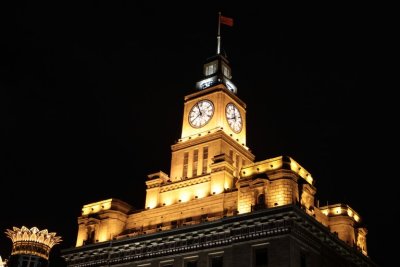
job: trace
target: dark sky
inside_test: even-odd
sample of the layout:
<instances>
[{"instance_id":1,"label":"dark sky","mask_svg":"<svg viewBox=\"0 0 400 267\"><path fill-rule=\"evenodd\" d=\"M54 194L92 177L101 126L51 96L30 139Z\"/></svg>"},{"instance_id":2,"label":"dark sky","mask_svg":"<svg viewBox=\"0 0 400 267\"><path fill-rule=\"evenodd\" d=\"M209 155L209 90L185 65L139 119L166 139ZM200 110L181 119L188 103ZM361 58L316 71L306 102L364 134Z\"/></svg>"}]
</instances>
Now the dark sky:
<instances>
[{"instance_id":1,"label":"dark sky","mask_svg":"<svg viewBox=\"0 0 400 267\"><path fill-rule=\"evenodd\" d=\"M234 27L222 26L222 47L231 63L233 79L238 88L238 95L247 105L247 143L258 161L281 155L291 156L310 172L316 180L317 196L321 204L345 202L360 213L368 230L368 245L370 257L381 266L388 266L394 251L387 243L395 226L395 208L390 204L399 202L398 194L394 194L395 158L387 151L394 150L395 133L387 125L396 124L392 98L385 93L381 79L385 47L377 10L372 7L348 6L255 6L246 1L236 4L197 2L183 5L163 4L138 4L133 1L105 3L93 0L71 5L30 3L0 8L4 21L1 25L0 52L0 256L8 257L12 245L2 232L13 226L35 226L57 232L65 240L53 249L52 266L62 266L58 255L60 249L74 246L77 232L77 219L84 204L112 197L122 199L140 209L144 206L146 175L161 170L169 174L170 147L180 136L184 96L195 91L195 83L202 78L202 63L216 52L217 11L234 19Z\"/></svg>"}]
</instances>

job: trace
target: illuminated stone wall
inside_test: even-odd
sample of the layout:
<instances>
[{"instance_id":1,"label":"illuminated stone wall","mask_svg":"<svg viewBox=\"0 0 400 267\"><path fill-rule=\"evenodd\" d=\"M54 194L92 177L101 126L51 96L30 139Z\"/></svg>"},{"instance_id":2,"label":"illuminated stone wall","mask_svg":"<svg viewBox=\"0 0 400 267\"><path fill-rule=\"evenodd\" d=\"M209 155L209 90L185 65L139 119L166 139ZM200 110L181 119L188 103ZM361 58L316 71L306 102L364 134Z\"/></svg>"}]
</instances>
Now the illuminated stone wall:
<instances>
[{"instance_id":1,"label":"illuminated stone wall","mask_svg":"<svg viewBox=\"0 0 400 267\"><path fill-rule=\"evenodd\" d=\"M128 213L131 209L129 205L121 201L115 200L107 200L85 205L82 211L83 215L79 219L79 226L77 246L81 246L91 239L91 242L100 242L112 239L152 233L223 218L252 212L258 209L273 208L292 204L302 207L305 212L327 227L350 246L356 246L367 256L366 231L358 226L361 219L357 213L347 205L338 204L321 207L316 206L314 197L317 189L307 181L314 181L307 171L300 172L300 165L290 163L291 158L280 157L249 164L240 170L241 177L235 178L233 174L237 171L230 156L223 154L214 157L209 167L210 173L205 175L174 182L170 181L168 176L162 172L149 175L146 203L147 207L144 211ZM96 233L90 238L92 232Z\"/></svg>"},{"instance_id":2,"label":"illuminated stone wall","mask_svg":"<svg viewBox=\"0 0 400 267\"><path fill-rule=\"evenodd\" d=\"M364 255L367 255L367 240L366 242L367 229L365 228L358 228L356 234L357 232L356 238L357 246L361 251Z\"/></svg>"},{"instance_id":3,"label":"illuminated stone wall","mask_svg":"<svg viewBox=\"0 0 400 267\"><path fill-rule=\"evenodd\" d=\"M234 140L223 131L222 130L219 130L208 133L203 136L198 136L192 139L180 142L172 146L172 155L170 177L171 181L178 181L187 178L193 178L194 150L198 150L197 175L203 175L204 159L203 155L204 148L208 148L207 167L205 173L209 173L211 170L209 166L212 162L212 158L218 155L225 154L232 157L232 164L239 169L248 164L253 163L254 159L254 155L245 147L241 146L238 142ZM188 161L186 177L183 177L184 173L183 171L184 165L184 156L186 152L188 155ZM239 173L235 171L234 176L238 177Z\"/></svg>"},{"instance_id":4,"label":"illuminated stone wall","mask_svg":"<svg viewBox=\"0 0 400 267\"><path fill-rule=\"evenodd\" d=\"M237 202L237 192L231 192L212 196L202 199L197 199L184 203L180 203L173 205L155 209L152 209L130 215L125 228L132 229L125 234L132 236L145 233L147 234L159 231L166 230L193 224L198 224L202 222L215 220L223 218L225 216L231 216L236 213Z\"/></svg>"},{"instance_id":5,"label":"illuminated stone wall","mask_svg":"<svg viewBox=\"0 0 400 267\"><path fill-rule=\"evenodd\" d=\"M270 182L267 197L267 206L272 207L286 205L295 203L298 199L298 190L296 181L294 181L289 177L283 177L279 178L274 176L275 179ZM277 177L277 174L273 175Z\"/></svg>"},{"instance_id":6,"label":"illuminated stone wall","mask_svg":"<svg viewBox=\"0 0 400 267\"><path fill-rule=\"evenodd\" d=\"M86 205L82 208L82 216L78 218L78 234L76 246L80 246L93 243L102 242L110 240L125 230L127 219L127 214L132 208L129 204L117 199L108 199L106 200L97 202Z\"/></svg>"},{"instance_id":7,"label":"illuminated stone wall","mask_svg":"<svg viewBox=\"0 0 400 267\"><path fill-rule=\"evenodd\" d=\"M352 208L347 205L343 204L335 204L331 205L325 206L318 208L325 216L324 224L330 228L331 232L336 233L341 240L345 241L348 245L353 246L357 246L361 250L363 254L367 255L366 242L366 236L367 232L365 228L359 227L361 219L359 215Z\"/></svg>"}]
</instances>

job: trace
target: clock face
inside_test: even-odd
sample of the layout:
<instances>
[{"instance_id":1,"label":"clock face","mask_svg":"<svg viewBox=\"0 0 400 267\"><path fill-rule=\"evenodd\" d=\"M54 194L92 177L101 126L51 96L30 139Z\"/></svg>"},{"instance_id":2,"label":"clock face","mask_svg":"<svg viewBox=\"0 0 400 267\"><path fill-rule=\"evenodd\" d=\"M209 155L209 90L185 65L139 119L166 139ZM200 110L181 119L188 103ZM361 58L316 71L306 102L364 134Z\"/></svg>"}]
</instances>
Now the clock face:
<instances>
[{"instance_id":1,"label":"clock face","mask_svg":"<svg viewBox=\"0 0 400 267\"><path fill-rule=\"evenodd\" d=\"M228 123L230 127L235 133L239 133L241 131L242 127L242 118L241 114L239 110L233 103L229 103L226 107L226 118Z\"/></svg>"},{"instance_id":2,"label":"clock face","mask_svg":"<svg viewBox=\"0 0 400 267\"><path fill-rule=\"evenodd\" d=\"M208 100L202 100L198 102L197 102L191 109L189 113L189 122L192 127L197 128L203 127L203 126L209 122L212 117L214 113L214 107L212 102Z\"/></svg>"}]
</instances>

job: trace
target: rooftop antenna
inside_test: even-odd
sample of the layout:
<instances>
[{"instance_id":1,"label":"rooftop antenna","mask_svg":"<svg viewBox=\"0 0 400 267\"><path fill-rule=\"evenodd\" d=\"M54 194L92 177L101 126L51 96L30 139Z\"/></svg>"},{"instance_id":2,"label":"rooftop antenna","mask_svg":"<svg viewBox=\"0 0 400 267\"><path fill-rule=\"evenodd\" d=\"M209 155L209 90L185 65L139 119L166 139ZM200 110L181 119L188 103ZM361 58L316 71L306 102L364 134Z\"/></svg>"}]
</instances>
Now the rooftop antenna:
<instances>
[{"instance_id":1,"label":"rooftop antenna","mask_svg":"<svg viewBox=\"0 0 400 267\"><path fill-rule=\"evenodd\" d=\"M217 55L220 55L221 41L220 29L221 23L228 26L232 27L233 25L233 19L228 17L222 16L220 11L218 14L218 25L217 42Z\"/></svg>"},{"instance_id":2,"label":"rooftop antenna","mask_svg":"<svg viewBox=\"0 0 400 267\"><path fill-rule=\"evenodd\" d=\"M221 12L219 12L218 15L218 26L217 41L217 55L221 54L220 53L220 49L221 39L220 32L221 16Z\"/></svg>"}]
</instances>

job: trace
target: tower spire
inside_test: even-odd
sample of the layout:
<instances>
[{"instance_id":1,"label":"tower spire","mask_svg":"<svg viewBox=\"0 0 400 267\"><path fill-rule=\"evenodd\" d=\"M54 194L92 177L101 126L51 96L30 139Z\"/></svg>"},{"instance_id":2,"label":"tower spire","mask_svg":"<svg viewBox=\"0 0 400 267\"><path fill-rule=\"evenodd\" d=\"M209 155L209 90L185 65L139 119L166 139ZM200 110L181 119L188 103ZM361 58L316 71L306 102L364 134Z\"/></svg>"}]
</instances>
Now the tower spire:
<instances>
[{"instance_id":1,"label":"tower spire","mask_svg":"<svg viewBox=\"0 0 400 267\"><path fill-rule=\"evenodd\" d=\"M231 78L232 78L231 71L228 60L227 61L226 56L221 55L221 24L223 24L232 27L233 25L233 19L229 17L222 16L220 12L218 12L218 20L217 43L217 54L212 57L208 59L204 65L203 70L204 78L195 84L198 90L202 90L208 88L217 84L224 84L228 90L236 94L237 90L236 86L232 83Z\"/></svg>"},{"instance_id":2,"label":"tower spire","mask_svg":"<svg viewBox=\"0 0 400 267\"><path fill-rule=\"evenodd\" d=\"M232 27L233 25L233 19L228 17L222 16L220 11L219 13L218 11L218 23L217 40L217 55L220 55L221 41L220 27L222 23L223 24Z\"/></svg>"},{"instance_id":3,"label":"tower spire","mask_svg":"<svg viewBox=\"0 0 400 267\"><path fill-rule=\"evenodd\" d=\"M217 41L217 55L221 54L220 53L221 38L220 33L221 16L221 12L219 12L218 15L218 26Z\"/></svg>"}]
</instances>

